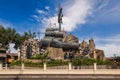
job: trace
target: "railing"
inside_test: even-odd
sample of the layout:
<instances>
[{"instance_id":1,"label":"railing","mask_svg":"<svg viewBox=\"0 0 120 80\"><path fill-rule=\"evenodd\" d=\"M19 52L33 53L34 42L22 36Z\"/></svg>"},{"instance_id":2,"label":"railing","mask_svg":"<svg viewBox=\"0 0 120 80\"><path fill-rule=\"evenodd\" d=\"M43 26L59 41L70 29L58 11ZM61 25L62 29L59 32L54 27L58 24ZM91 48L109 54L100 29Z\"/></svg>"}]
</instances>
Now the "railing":
<instances>
[{"instance_id":1,"label":"railing","mask_svg":"<svg viewBox=\"0 0 120 80\"><path fill-rule=\"evenodd\" d=\"M120 69L120 66L114 65L98 65L95 63L92 65L86 65L88 66L84 65L75 66L70 63L69 64L69 65L55 66L48 67L46 63L44 63L43 66L39 67L34 67L26 66L23 64L20 66L9 66L8 68L8 65L6 65L3 67L1 63L0 66L0 70L11 69L23 69L21 70L28 69L41 69L45 70L50 69L65 69L72 70L85 69L95 69L93 70L100 69Z\"/></svg>"},{"instance_id":2,"label":"railing","mask_svg":"<svg viewBox=\"0 0 120 80\"><path fill-rule=\"evenodd\" d=\"M62 65L64 66L59 66L47 67L47 69L68 69L68 66L66 65Z\"/></svg>"}]
</instances>

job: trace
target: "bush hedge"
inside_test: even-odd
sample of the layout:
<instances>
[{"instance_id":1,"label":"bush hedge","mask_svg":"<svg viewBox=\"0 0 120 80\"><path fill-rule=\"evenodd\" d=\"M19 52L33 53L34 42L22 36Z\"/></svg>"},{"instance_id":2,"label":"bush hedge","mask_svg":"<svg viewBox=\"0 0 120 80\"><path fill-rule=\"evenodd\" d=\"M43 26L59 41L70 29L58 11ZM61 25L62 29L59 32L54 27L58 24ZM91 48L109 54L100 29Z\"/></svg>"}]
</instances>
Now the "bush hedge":
<instances>
[{"instance_id":1,"label":"bush hedge","mask_svg":"<svg viewBox=\"0 0 120 80\"><path fill-rule=\"evenodd\" d=\"M87 65L85 66L93 65L94 61L95 63L96 61L97 65L112 65L115 63L113 61L107 60L101 60L87 59L80 59L77 58L73 59L70 61L54 60L52 60L46 61L48 67L55 66L69 65L67 64L70 62L71 62L73 66L78 66ZM31 61L26 61L25 63L24 61L25 66L34 67L43 67L43 62L39 62L35 63ZM21 66L22 62L23 61L17 60L19 61L15 61L10 64L10 66L16 66L14 65L18 66Z\"/></svg>"}]
</instances>

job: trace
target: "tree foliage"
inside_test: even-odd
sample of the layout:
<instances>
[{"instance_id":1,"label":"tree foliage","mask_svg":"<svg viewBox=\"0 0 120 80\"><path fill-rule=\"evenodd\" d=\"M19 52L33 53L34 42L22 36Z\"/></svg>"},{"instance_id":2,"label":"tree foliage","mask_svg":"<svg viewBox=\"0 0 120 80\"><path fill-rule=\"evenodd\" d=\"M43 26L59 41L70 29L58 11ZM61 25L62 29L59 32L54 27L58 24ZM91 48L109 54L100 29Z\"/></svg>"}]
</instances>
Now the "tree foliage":
<instances>
[{"instance_id":1,"label":"tree foliage","mask_svg":"<svg viewBox=\"0 0 120 80\"><path fill-rule=\"evenodd\" d=\"M98 66L99 65L113 65L115 63L113 61L107 60L102 60L96 59L98 60L93 59L89 59L85 58L85 59L76 58L72 60L72 64L76 66L87 65L94 65L92 64L96 62Z\"/></svg>"},{"instance_id":2,"label":"tree foliage","mask_svg":"<svg viewBox=\"0 0 120 80\"><path fill-rule=\"evenodd\" d=\"M42 61L43 62L48 59L48 53L42 53L44 54L39 54L32 56L31 60L32 59L38 59Z\"/></svg>"},{"instance_id":3,"label":"tree foliage","mask_svg":"<svg viewBox=\"0 0 120 80\"><path fill-rule=\"evenodd\" d=\"M15 45L14 48L17 49L19 48L22 42L29 38L33 38L37 36L34 35L36 35L34 31L33 33L30 31L26 32L25 31L23 35L21 35L17 32L16 31L14 28L9 28L11 27L5 28L1 25L0 26L0 43L2 44L1 47L7 49L9 48L9 44L12 43L16 44Z\"/></svg>"}]
</instances>

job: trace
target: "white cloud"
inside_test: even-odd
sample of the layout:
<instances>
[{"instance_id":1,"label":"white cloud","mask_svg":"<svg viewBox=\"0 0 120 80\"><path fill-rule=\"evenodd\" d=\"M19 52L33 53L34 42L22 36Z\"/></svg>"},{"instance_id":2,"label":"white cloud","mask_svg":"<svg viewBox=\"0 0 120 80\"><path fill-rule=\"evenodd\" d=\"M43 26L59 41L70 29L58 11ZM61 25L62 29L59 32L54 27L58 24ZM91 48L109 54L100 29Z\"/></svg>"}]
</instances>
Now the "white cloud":
<instances>
[{"instance_id":1,"label":"white cloud","mask_svg":"<svg viewBox=\"0 0 120 80\"><path fill-rule=\"evenodd\" d=\"M20 49L16 50L14 48L15 44L11 43L10 45L9 43L9 49L11 53L17 53L19 50Z\"/></svg>"},{"instance_id":2,"label":"white cloud","mask_svg":"<svg viewBox=\"0 0 120 80\"><path fill-rule=\"evenodd\" d=\"M51 18L43 18L42 23L43 23L45 28L47 27L51 27L49 25L51 22L52 24L57 23L57 18L59 17L55 16ZM57 25L58 27L58 24Z\"/></svg>"},{"instance_id":3,"label":"white cloud","mask_svg":"<svg viewBox=\"0 0 120 80\"><path fill-rule=\"evenodd\" d=\"M98 10L100 10L104 8L109 4L109 0L103 0L101 4L98 8Z\"/></svg>"},{"instance_id":4,"label":"white cloud","mask_svg":"<svg viewBox=\"0 0 120 80\"><path fill-rule=\"evenodd\" d=\"M98 48L102 50L104 50L106 58L107 57L113 57L115 53L117 55L115 56L120 56L120 45L118 44L110 43L112 44L108 43L110 44L98 45L97 46Z\"/></svg>"},{"instance_id":5,"label":"white cloud","mask_svg":"<svg viewBox=\"0 0 120 80\"><path fill-rule=\"evenodd\" d=\"M63 16L63 21L62 30L64 27L64 30L68 31L72 31L76 28L77 28L78 25L85 24L87 20L86 19L92 12L92 3L88 0L74 0L74 2L73 0L71 4L71 1L67 3L70 3L68 5L64 5L63 8L64 18ZM57 15L52 17L46 18L44 20L45 24L44 24L46 27L46 23L50 23L50 21L53 23L59 24L57 22ZM58 28L58 25L57 26Z\"/></svg>"},{"instance_id":6,"label":"white cloud","mask_svg":"<svg viewBox=\"0 0 120 80\"><path fill-rule=\"evenodd\" d=\"M120 4L116 4L116 5L109 9L103 14L105 15L109 15L107 14L112 15L110 14L114 15L118 15L116 16L120 15L119 12L120 14Z\"/></svg>"},{"instance_id":7,"label":"white cloud","mask_svg":"<svg viewBox=\"0 0 120 80\"><path fill-rule=\"evenodd\" d=\"M112 3L112 1L108 0L103 0L101 3L101 5L97 7L97 5L94 11L94 13L93 17L94 17L92 22L100 23L104 24L102 23L107 23L112 24L110 23L114 23L118 22L116 23L120 22L120 3L119 2L117 3Z\"/></svg>"},{"instance_id":8,"label":"white cloud","mask_svg":"<svg viewBox=\"0 0 120 80\"><path fill-rule=\"evenodd\" d=\"M45 11L37 9L36 11L40 14L45 14Z\"/></svg>"},{"instance_id":9,"label":"white cloud","mask_svg":"<svg viewBox=\"0 0 120 80\"><path fill-rule=\"evenodd\" d=\"M33 18L38 22L42 21L41 20L40 17L36 15L32 15Z\"/></svg>"},{"instance_id":10,"label":"white cloud","mask_svg":"<svg viewBox=\"0 0 120 80\"><path fill-rule=\"evenodd\" d=\"M45 6L46 11L47 10L50 10L50 7L49 6Z\"/></svg>"},{"instance_id":11,"label":"white cloud","mask_svg":"<svg viewBox=\"0 0 120 80\"><path fill-rule=\"evenodd\" d=\"M96 41L103 41L109 43L113 43L118 44L119 43L120 45L120 34L118 34L116 35L104 38L96 38Z\"/></svg>"},{"instance_id":12,"label":"white cloud","mask_svg":"<svg viewBox=\"0 0 120 80\"><path fill-rule=\"evenodd\" d=\"M114 55L115 54L118 56L120 56L120 34L114 36L103 38L96 38L95 41L97 43L96 46L99 50L100 49L104 50L106 56L109 57Z\"/></svg>"},{"instance_id":13,"label":"white cloud","mask_svg":"<svg viewBox=\"0 0 120 80\"><path fill-rule=\"evenodd\" d=\"M0 19L0 25L1 25L6 28L7 27L11 27L12 28L13 27L12 24L6 21L4 21Z\"/></svg>"}]
</instances>

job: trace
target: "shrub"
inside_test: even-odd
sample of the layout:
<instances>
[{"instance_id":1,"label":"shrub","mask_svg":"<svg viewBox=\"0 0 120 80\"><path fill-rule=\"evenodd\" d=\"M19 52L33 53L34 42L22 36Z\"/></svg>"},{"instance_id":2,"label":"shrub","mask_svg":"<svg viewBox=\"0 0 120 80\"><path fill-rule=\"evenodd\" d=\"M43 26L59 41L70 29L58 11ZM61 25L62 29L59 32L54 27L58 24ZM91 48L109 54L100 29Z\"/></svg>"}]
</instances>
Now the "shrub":
<instances>
[{"instance_id":1,"label":"shrub","mask_svg":"<svg viewBox=\"0 0 120 80\"><path fill-rule=\"evenodd\" d=\"M89 58L82 59L76 58L72 60L72 64L75 66L88 65L94 65L92 64L96 61L93 59L87 59Z\"/></svg>"},{"instance_id":2,"label":"shrub","mask_svg":"<svg viewBox=\"0 0 120 80\"><path fill-rule=\"evenodd\" d=\"M52 60L47 62L47 66L59 66L64 65L68 65L68 61L56 60Z\"/></svg>"},{"instance_id":3,"label":"shrub","mask_svg":"<svg viewBox=\"0 0 120 80\"><path fill-rule=\"evenodd\" d=\"M10 66L16 66L14 65L18 66L21 66L22 61L20 60L16 60L18 61L12 61L14 62L10 63Z\"/></svg>"}]
</instances>

